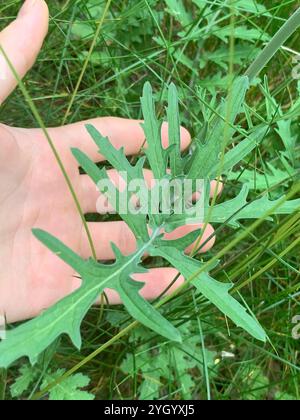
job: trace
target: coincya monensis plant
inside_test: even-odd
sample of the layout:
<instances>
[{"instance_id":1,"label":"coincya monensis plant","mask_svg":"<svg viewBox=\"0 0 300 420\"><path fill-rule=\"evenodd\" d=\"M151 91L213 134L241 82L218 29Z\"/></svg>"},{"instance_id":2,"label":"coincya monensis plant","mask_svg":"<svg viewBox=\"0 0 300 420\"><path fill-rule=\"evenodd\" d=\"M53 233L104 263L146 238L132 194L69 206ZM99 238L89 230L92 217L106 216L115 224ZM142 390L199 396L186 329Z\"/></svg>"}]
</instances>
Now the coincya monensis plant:
<instances>
[{"instance_id":1,"label":"coincya monensis plant","mask_svg":"<svg viewBox=\"0 0 300 420\"><path fill-rule=\"evenodd\" d=\"M7 339L0 344L0 367L7 367L22 356L27 356L33 364L42 352L62 334L67 334L77 348L81 348L81 336L80 329L82 321L89 309L106 287L113 289L119 294L130 315L141 323L169 340L181 341L180 332L138 293L144 285L132 279L133 273L143 273L147 271L142 264L142 259L145 253L164 258L184 276L188 283L194 287L238 326L242 328L259 341L265 342L267 338L265 332L253 315L248 312L230 293L233 285L221 283L212 278L207 269L203 270L204 263L195 258L184 255L184 250L198 238L200 232L195 232L175 241L164 241L162 231L169 232L191 220L190 214L148 214L119 214L134 234L138 245L136 252L128 256L123 255L117 247L112 244L115 255L116 263L109 265L101 264L92 259L86 261L48 233L35 229L33 234L59 257L73 268L83 280L79 289L34 319L8 332ZM168 116L170 143L167 150L162 147L161 136L161 121L157 120L151 86L148 82L144 88L142 103L144 122L143 126L148 145L146 156L138 159L136 164L132 165L127 159L123 150L117 150L92 126L86 126L103 157L120 173L126 173L128 181L136 179L143 179L143 168L148 163L156 179L204 179L207 183L229 170L254 149L268 133L268 126L259 125L248 134L234 125L237 117L242 111L249 82L248 77L239 77L233 84L229 97L221 103L214 117L207 121L203 139L194 141L194 153L183 157L180 151L180 123L177 90L173 84L169 87ZM211 205L209 195L205 196L205 205L206 223L225 224L234 228L243 219L267 218L272 214L288 214L300 207L300 200L285 201L284 197L274 202L264 196L253 202L247 204L248 188L244 186L239 195L233 199L219 205ZM71 150L79 164L97 185L103 180L110 184L110 192L117 188L109 180L106 169L101 169L80 150ZM118 191L119 200L131 200L133 193L129 191ZM239 143L228 151L228 146L237 130L239 131ZM109 192L103 192L110 201Z\"/></svg>"}]
</instances>

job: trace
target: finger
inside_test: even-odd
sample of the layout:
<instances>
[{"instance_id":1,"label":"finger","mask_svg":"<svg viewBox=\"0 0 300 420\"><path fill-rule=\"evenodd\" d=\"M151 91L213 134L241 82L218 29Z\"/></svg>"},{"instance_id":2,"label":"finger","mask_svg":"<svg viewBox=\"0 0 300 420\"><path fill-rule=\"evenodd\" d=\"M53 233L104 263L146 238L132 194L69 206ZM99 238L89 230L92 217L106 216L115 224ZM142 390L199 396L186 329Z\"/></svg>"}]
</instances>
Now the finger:
<instances>
[{"instance_id":1,"label":"finger","mask_svg":"<svg viewBox=\"0 0 300 420\"><path fill-rule=\"evenodd\" d=\"M208 224L203 234L200 242L197 240L188 247L185 251L187 254L191 253L197 244L200 249L200 253L204 253L208 251L213 248L216 240L214 233L215 233L214 228L209 224ZM188 225L182 226L170 233L165 234L165 240L175 240L179 238L183 237L190 233L203 228L204 224L199 225Z\"/></svg>"},{"instance_id":2,"label":"finger","mask_svg":"<svg viewBox=\"0 0 300 420\"><path fill-rule=\"evenodd\" d=\"M114 260L115 256L110 243L114 243L121 251L123 255L129 255L135 252L137 247L135 236L126 224L121 221L115 221L113 222L89 223L89 228L94 241L97 257L100 260ZM165 239L170 240L177 239L203 227L203 225L187 225L178 228L171 233L165 234ZM215 242L214 231L212 226L208 225L202 237L200 245L206 244L201 248L201 252L206 252L212 248ZM90 247L84 231L83 230L81 240L81 247L80 252L82 257L86 258L90 257ZM193 248L194 244L185 251L190 252Z\"/></svg>"},{"instance_id":3,"label":"finger","mask_svg":"<svg viewBox=\"0 0 300 420\"><path fill-rule=\"evenodd\" d=\"M80 191L79 196L80 200L84 213L91 213L108 214L115 213L115 211L108 201L105 195L101 194L97 188L97 187L90 177L86 175L82 175L80 178ZM108 170L107 173L108 176L114 185L118 187L122 184L122 179L119 174L117 170ZM150 187L153 176L152 172L150 170L144 169L144 178L148 186Z\"/></svg>"},{"instance_id":4,"label":"finger","mask_svg":"<svg viewBox=\"0 0 300 420\"><path fill-rule=\"evenodd\" d=\"M40 50L43 42L48 30L48 8L44 0L27 0L22 7L16 20L12 23L0 33L0 44L8 57L20 78L23 78L33 65ZM4 57L0 52L0 104L4 101L9 94L13 91L17 84L17 81Z\"/></svg>"},{"instance_id":5,"label":"finger","mask_svg":"<svg viewBox=\"0 0 300 420\"><path fill-rule=\"evenodd\" d=\"M49 133L59 151L67 149L77 148L84 152L94 161L99 162L105 160L99 153L98 148L87 131L86 124L91 124L96 127L99 132L104 136L108 138L117 150L124 146L126 155L134 155L139 153L145 142L145 136L141 125L142 121L125 119L112 117L103 117L62 127L49 129ZM191 138L189 133L185 128L181 128L181 146L183 150L190 144ZM162 143L165 148L168 144L168 126L165 122L162 127Z\"/></svg>"},{"instance_id":6,"label":"finger","mask_svg":"<svg viewBox=\"0 0 300 420\"><path fill-rule=\"evenodd\" d=\"M218 197L222 192L224 187L222 178L219 181L215 180L211 182L211 190L210 194L211 198L215 197L216 193Z\"/></svg>"},{"instance_id":7,"label":"finger","mask_svg":"<svg viewBox=\"0 0 300 420\"><path fill-rule=\"evenodd\" d=\"M175 269L171 268L156 268L151 270L147 273L139 274L135 274L131 277L137 281L144 282L145 284L140 293L147 300L153 300L161 295L172 284L170 288L167 292L167 294L171 294L179 287L183 284L184 280L183 276L179 276L176 282L172 283L178 275L178 273ZM105 292L111 305L121 304L122 303L119 296L117 292L111 289L106 289Z\"/></svg>"}]
</instances>

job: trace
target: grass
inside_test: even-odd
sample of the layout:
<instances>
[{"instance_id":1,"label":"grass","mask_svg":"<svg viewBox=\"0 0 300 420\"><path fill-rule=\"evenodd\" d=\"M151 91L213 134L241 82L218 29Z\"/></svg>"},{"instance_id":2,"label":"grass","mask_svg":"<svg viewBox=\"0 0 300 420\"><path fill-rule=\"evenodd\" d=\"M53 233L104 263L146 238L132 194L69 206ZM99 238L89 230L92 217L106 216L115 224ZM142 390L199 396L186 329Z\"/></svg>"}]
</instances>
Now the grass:
<instances>
[{"instance_id":1,"label":"grass","mask_svg":"<svg viewBox=\"0 0 300 420\"><path fill-rule=\"evenodd\" d=\"M248 235L246 223L234 232L225 226L218 229L216 246L207 257L213 257L235 241L235 246L228 251L213 274L218 280L233 281L269 335L270 343L263 346L227 322L221 314L191 290L185 290L163 306L164 315L181 327L191 342L189 349L169 345L149 331L136 327L128 334L123 334L130 322L123 308L104 308L103 317L99 308L93 308L83 324L84 345L81 353L76 352L66 338L57 344L47 363L53 369L64 368L68 374L79 371L91 378L89 389L98 399L126 399L158 396L163 399L191 398L224 400L233 399L262 399L299 398L299 341L292 339L292 317L300 314L299 299L299 235L300 213L276 218L275 223L262 222ZM166 97L166 86L173 80L181 91L183 124L197 137L202 129L200 89L206 87L212 94L228 87L228 73L243 74L265 43L264 35L274 35L297 8L297 1L288 0L276 5L270 1L260 1L266 10L256 8L250 13L230 2L228 8L220 1L209 1L200 10L190 1L184 2L192 12L188 16L165 12L165 2L141 1L112 1L107 15L93 19L92 9L87 10L85 1L49 1L51 16L49 36L37 63L26 79L26 87L46 126L53 126L97 116L117 115L129 118L141 118L140 98L144 81L150 80L162 104ZM276 198L278 191L290 193L297 180L293 181L285 168L287 181L270 186L269 162L277 168L282 144L275 134L264 142L236 171L236 178L227 182L224 194L228 199L240 190L239 177L243 177L245 166L256 174L256 181L263 174L270 197ZM297 83L292 79L293 57L299 43L299 30L284 45L290 49L280 49L264 71L267 76L270 93L284 109L289 109L297 97ZM26 127L39 126L22 94L19 90L0 108L1 122ZM265 93L258 86L252 88L247 100L252 120L275 120L279 114L264 99ZM7 372L0 373L0 398L11 399L10 387L18 376L18 369L25 362L21 362ZM0 7L0 25L4 28L16 15L20 2L13 0ZM232 27L241 27L253 31L244 39L236 39ZM39 398L38 386L33 385L24 398ZM166 362L168 373L161 373L155 359ZM299 174L299 138L294 151ZM225 44L217 34L229 27ZM212 53L225 51L225 60L216 59ZM298 114L292 120L294 131L299 127ZM253 188L253 197L259 196L260 190ZM159 265L160 261L150 260L149 265ZM99 37L94 38L97 28L101 29ZM70 27L75 22L76 34Z\"/></svg>"}]
</instances>

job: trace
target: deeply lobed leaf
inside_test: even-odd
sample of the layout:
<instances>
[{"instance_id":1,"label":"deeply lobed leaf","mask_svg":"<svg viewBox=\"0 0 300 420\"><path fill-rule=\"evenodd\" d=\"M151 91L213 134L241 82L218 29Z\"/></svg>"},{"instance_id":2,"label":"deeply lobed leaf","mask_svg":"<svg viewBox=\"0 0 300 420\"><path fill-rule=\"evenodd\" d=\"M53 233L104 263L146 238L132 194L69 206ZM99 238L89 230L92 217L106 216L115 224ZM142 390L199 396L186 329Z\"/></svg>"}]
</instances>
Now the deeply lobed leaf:
<instances>
[{"instance_id":1,"label":"deeply lobed leaf","mask_svg":"<svg viewBox=\"0 0 300 420\"><path fill-rule=\"evenodd\" d=\"M201 272L201 262L183 255L184 249L197 238L198 232L188 235L183 239L169 242L162 240L162 232L186 223L188 214L179 215L171 214L167 217L155 217L150 213L133 215L129 213L120 215L136 236L138 246L136 252L128 256L123 256L117 247L113 245L116 261L113 265L105 265L92 260L84 260L54 237L47 233L39 230L34 231L35 236L60 258L72 267L82 279L82 284L79 289L36 318L8 332L8 339L0 344L0 367L7 367L22 356L27 356L33 364L42 352L62 334L68 334L75 346L80 348L81 344L80 326L85 315L105 288L114 289L121 297L129 313L137 320L157 333L172 341L180 341L181 337L177 329L140 296L140 291L144 284L131 279L134 273L143 273L147 271L141 266L142 257L147 253L164 258L187 278L191 280L193 285L211 302L237 325L259 340L266 341L266 335L256 319L246 311L244 307L229 294L232 284L222 284L211 278L208 272ZM266 127L259 129L225 154L225 149L235 131L234 124L237 116L241 111L248 85L248 78L240 78L234 83L232 93L234 101L230 98L221 105L207 130L207 142L197 149L190 165L186 165L186 160L182 159L180 152L180 137L179 118L176 87L172 84L169 94L168 116L170 128L170 146L167 150L163 148L161 137L161 123L156 118L151 85L146 84L142 100L142 106L145 120L144 129L148 144L146 155L154 175L158 180L180 176L195 179L199 177L210 178L214 176L221 165L228 170L257 146L266 133ZM207 209L210 216L210 222L221 223L228 221L233 227L242 219L260 218L268 212L274 214L289 214L299 209L300 200L271 202L266 196L247 204L248 188L244 187L239 195L234 199ZM140 159L136 165L132 166L124 155L124 150L115 150L108 140L102 136L94 127L88 126L88 130L98 146L101 153L117 170L128 174L128 179L143 178L144 159ZM73 153L79 164L97 185L100 180L109 181L106 171L102 170L83 153L75 149ZM170 161L172 173L168 175L167 166ZM148 222L151 222L152 234L148 229ZM119 190L120 199L125 199Z\"/></svg>"}]
</instances>

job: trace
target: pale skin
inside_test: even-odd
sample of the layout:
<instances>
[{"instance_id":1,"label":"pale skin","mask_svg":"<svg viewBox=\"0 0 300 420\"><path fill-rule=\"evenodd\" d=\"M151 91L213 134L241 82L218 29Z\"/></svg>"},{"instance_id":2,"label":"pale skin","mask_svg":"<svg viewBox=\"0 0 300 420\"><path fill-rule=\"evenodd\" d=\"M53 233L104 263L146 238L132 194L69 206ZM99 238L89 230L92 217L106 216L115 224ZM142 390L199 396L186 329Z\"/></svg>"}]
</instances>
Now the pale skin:
<instances>
[{"instance_id":1,"label":"pale skin","mask_svg":"<svg viewBox=\"0 0 300 420\"><path fill-rule=\"evenodd\" d=\"M32 318L76 289L81 284L72 269L46 248L32 235L32 227L41 228L55 236L84 258L91 257L91 251L83 225L65 180L42 131L38 129L13 128L0 123L0 315L5 315L9 323ZM34 63L41 48L48 29L48 9L44 0L26 0L17 19L0 33L0 43L20 77L24 77ZM79 148L95 161L101 161L101 157L85 128L86 121L58 128L49 128L48 132L58 151L85 213L95 212L97 199L99 195L94 185L87 176L79 174L78 166L70 150L72 146ZM110 243L113 242L126 254L134 252L136 245L134 236L123 222L88 223L99 261L114 258ZM139 152L144 142L144 135L139 121L125 120L120 118L106 117L89 121L118 148L124 146L127 154L131 155ZM164 291L177 274L176 270L169 268L151 269L148 273L132 276L137 280L146 282L141 294L147 299L153 299ZM0 104L4 101L17 86L17 82L6 62L0 59L0 70L5 77L0 79ZM207 241L213 234L213 228L209 225L203 235L202 241L207 242L202 248L202 253L207 251L214 245L214 238ZM173 239L199 228L199 226L183 226L168 236ZM182 128L181 137L183 150L189 145L190 137L188 131ZM119 298L113 290L106 290L108 298L111 304L120 303ZM168 142L168 128L165 124L162 131L163 142L166 146ZM172 290L183 282L180 276ZM116 173L111 173L112 178L116 178Z\"/></svg>"}]
</instances>

